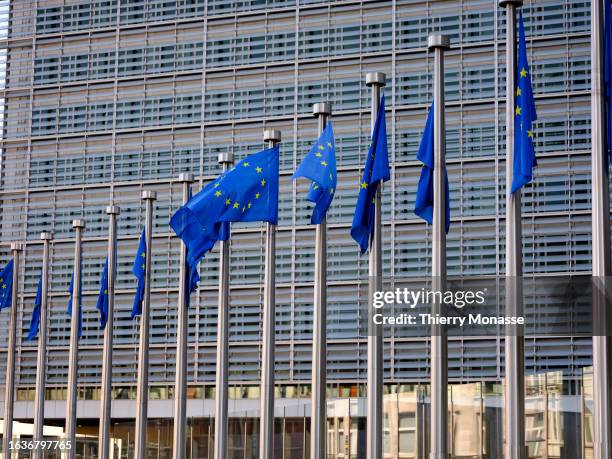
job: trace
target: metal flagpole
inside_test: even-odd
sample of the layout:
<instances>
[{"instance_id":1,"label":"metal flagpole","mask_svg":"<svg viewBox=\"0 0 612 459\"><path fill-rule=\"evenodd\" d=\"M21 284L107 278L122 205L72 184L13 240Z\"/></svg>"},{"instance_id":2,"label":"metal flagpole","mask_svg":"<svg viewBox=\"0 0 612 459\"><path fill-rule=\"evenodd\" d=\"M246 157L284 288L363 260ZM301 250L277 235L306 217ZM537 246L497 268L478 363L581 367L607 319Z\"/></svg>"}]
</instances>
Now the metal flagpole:
<instances>
[{"instance_id":1,"label":"metal flagpole","mask_svg":"<svg viewBox=\"0 0 612 459\"><path fill-rule=\"evenodd\" d=\"M4 457L8 459L13 454L9 447L12 439L15 384L14 385L15 373L16 333L18 298L18 282L20 254L24 249L24 243L14 242L11 246L13 261L12 288L11 309L10 315L8 345L6 379L4 405L4 421L3 444Z\"/></svg>"},{"instance_id":2,"label":"metal flagpole","mask_svg":"<svg viewBox=\"0 0 612 459\"><path fill-rule=\"evenodd\" d=\"M220 241L219 286L218 311L216 367L215 422L214 453L214 459L225 459L227 455L228 429L228 378L229 356L229 274L230 248L230 239L226 241ZM233 156L231 152L219 153L218 160L223 166L224 173L233 162Z\"/></svg>"},{"instance_id":3,"label":"metal flagpole","mask_svg":"<svg viewBox=\"0 0 612 459\"><path fill-rule=\"evenodd\" d=\"M383 354L384 343L383 338L383 331L381 327L376 327L376 329L372 328L368 334L367 357L367 459L381 459L383 450L382 441L383 411L383 369L384 365ZM369 312L373 311L373 304L374 292L382 290L382 226L381 222L382 200L382 180L378 187L375 200L375 218L373 234L370 241L369 258L369 281L368 285L369 295ZM386 75L381 72L366 73L366 85L371 87L371 131L373 134L380 102L381 89L386 83Z\"/></svg>"},{"instance_id":4,"label":"metal flagpole","mask_svg":"<svg viewBox=\"0 0 612 459\"><path fill-rule=\"evenodd\" d=\"M48 284L50 245L53 235L49 232L42 232L40 238L43 242L43 252L42 285L40 311L39 330L37 354L37 367L35 397L34 430L34 440L39 441L43 441L44 431L44 408L45 396L46 374L46 357L47 335ZM42 459L42 449L34 448L34 459Z\"/></svg>"},{"instance_id":5,"label":"metal flagpole","mask_svg":"<svg viewBox=\"0 0 612 459\"><path fill-rule=\"evenodd\" d=\"M71 447L64 449L64 456L68 459L75 458L76 444L77 398L78 356L79 324L79 306L81 294L81 247L82 233L85 227L85 221L80 219L73 220L72 226L76 233L75 238L75 249L73 275L72 304L69 358L67 397L66 414L66 441L71 441Z\"/></svg>"},{"instance_id":6,"label":"metal flagpole","mask_svg":"<svg viewBox=\"0 0 612 459\"><path fill-rule=\"evenodd\" d=\"M100 408L99 449L98 454L100 459L109 459L110 455L110 431L112 395L112 363L113 341L113 320L114 298L114 289L116 273L116 256L117 242L116 244L117 217L120 213L120 208L111 204L105 209L109 217L109 230L108 253L107 258L108 262L107 293L108 303L107 320L104 332L102 379L102 389L100 403Z\"/></svg>"},{"instance_id":7,"label":"metal flagpole","mask_svg":"<svg viewBox=\"0 0 612 459\"><path fill-rule=\"evenodd\" d=\"M145 252L145 283L140 322L138 365L137 386L136 411L135 455L135 459L146 459L148 392L149 350L150 297L150 290L152 247L153 209L154 202L157 197L157 193L153 191L144 190L141 197L145 201L146 209L145 232L146 247Z\"/></svg>"},{"instance_id":8,"label":"metal flagpole","mask_svg":"<svg viewBox=\"0 0 612 459\"><path fill-rule=\"evenodd\" d=\"M445 105L444 82L444 51L450 49L450 40L448 36L440 34L433 34L428 37L428 49L434 52L434 79L433 94L434 116L434 194L432 236L432 291L444 292L446 288L447 273L446 268L446 196L444 192L445 186ZM430 455L431 459L445 459L449 457L448 450L448 368L447 329L442 325L432 325L431 332L431 382ZM442 302L434 301L431 307L433 315L444 314Z\"/></svg>"},{"instance_id":9,"label":"metal flagpole","mask_svg":"<svg viewBox=\"0 0 612 459\"><path fill-rule=\"evenodd\" d=\"M327 428L326 403L326 340L327 278L327 234L326 219L324 219L316 226L315 245L315 275L313 317L312 360L311 430L310 459L326 458L326 432ZM331 114L331 104L325 102L313 104L313 113L318 119L318 134L321 135Z\"/></svg>"},{"instance_id":10,"label":"metal flagpole","mask_svg":"<svg viewBox=\"0 0 612 459\"><path fill-rule=\"evenodd\" d=\"M182 459L186 458L186 395L187 373L188 306L189 290L190 286L189 271L187 264L187 247L181 241L180 258L179 291L177 337L176 362L176 375L174 396L173 459ZM182 183L183 205L189 200L189 191L194 179L192 173L181 173L178 181Z\"/></svg>"},{"instance_id":11,"label":"metal flagpole","mask_svg":"<svg viewBox=\"0 0 612 459\"><path fill-rule=\"evenodd\" d=\"M592 267L593 285L593 299L594 317L601 319L600 330L594 331L593 342L593 395L594 459L607 459L612 457L612 427L610 421L612 413L612 377L610 368L611 348L612 342L607 333L610 323L610 313L606 304L605 295L611 274L610 253L610 222L608 165L606 159L605 141L606 136L604 99L605 95L604 76L604 6L609 7L607 1L596 0L591 2L592 20L591 58L592 89L591 102L592 124L592 147L591 151L592 171L592 211L593 263Z\"/></svg>"},{"instance_id":12,"label":"metal flagpole","mask_svg":"<svg viewBox=\"0 0 612 459\"><path fill-rule=\"evenodd\" d=\"M506 173L506 316L523 316L523 303L521 287L522 265L521 204L521 190L511 193L513 173L516 72L516 8L522 5L522 0L500 0L499 5L506 8ZM505 409L504 413L505 453L506 457L524 459L526 451L525 440L524 406L525 402L524 391L524 339L515 326L511 326L505 336L505 378L504 395Z\"/></svg>"},{"instance_id":13,"label":"metal flagpole","mask_svg":"<svg viewBox=\"0 0 612 459\"><path fill-rule=\"evenodd\" d=\"M260 401L260 429L259 433L260 439L260 458L274 458L274 397L275 393L274 382L275 318L275 289L276 225L266 223L265 268L262 343L262 355ZM263 138L270 149L281 141L281 132L276 130L265 130Z\"/></svg>"}]
</instances>

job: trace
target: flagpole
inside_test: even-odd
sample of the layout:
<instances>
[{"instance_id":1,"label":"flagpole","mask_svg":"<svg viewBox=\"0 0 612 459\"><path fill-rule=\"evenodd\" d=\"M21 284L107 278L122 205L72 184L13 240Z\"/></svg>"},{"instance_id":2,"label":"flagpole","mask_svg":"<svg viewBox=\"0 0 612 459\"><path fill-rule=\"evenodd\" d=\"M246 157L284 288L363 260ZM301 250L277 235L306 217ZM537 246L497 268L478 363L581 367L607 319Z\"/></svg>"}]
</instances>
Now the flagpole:
<instances>
[{"instance_id":1,"label":"flagpole","mask_svg":"<svg viewBox=\"0 0 612 459\"><path fill-rule=\"evenodd\" d=\"M310 455L311 459L326 458L326 433L327 429L326 402L326 340L327 278L327 233L326 220L325 218L316 226L315 245L315 274L313 316L312 358L311 403L311 434ZM313 115L318 119L318 134L321 135L324 130L328 118L331 114L331 104L324 102L313 104Z\"/></svg>"},{"instance_id":2,"label":"flagpole","mask_svg":"<svg viewBox=\"0 0 612 459\"><path fill-rule=\"evenodd\" d=\"M13 453L9 447L13 434L13 423L15 384L14 385L15 373L16 333L18 298L18 282L20 254L24 249L24 243L14 242L11 246L13 261L11 309L9 327L7 364L4 405L4 421L3 444L4 457L8 459Z\"/></svg>"},{"instance_id":3,"label":"flagpole","mask_svg":"<svg viewBox=\"0 0 612 459\"><path fill-rule=\"evenodd\" d=\"M591 18L592 24L591 55L592 93L591 97L592 135L591 161L592 165L592 211L593 263L592 268L594 317L600 318L600 328L596 331L594 326L593 347L593 391L594 459L606 459L612 456L612 429L609 419L612 412L611 402L612 396L612 376L610 371L611 339L606 333L609 328L610 314L606 302L605 295L612 269L610 263L610 222L608 165L606 159L605 98L604 61L604 4L601 0L591 1ZM607 0L605 4L609 8Z\"/></svg>"},{"instance_id":4,"label":"flagpole","mask_svg":"<svg viewBox=\"0 0 612 459\"><path fill-rule=\"evenodd\" d=\"M75 457L76 443L77 397L78 355L79 325L79 306L81 294L81 247L82 233L85 227L85 221L80 219L74 219L72 225L75 233L75 248L73 274L72 303L69 358L66 416L66 441L71 441L71 447L64 449L64 458L71 459Z\"/></svg>"},{"instance_id":5,"label":"flagpole","mask_svg":"<svg viewBox=\"0 0 612 459\"><path fill-rule=\"evenodd\" d=\"M516 75L516 8L523 4L523 0L500 0L499 5L506 8L506 179L506 316L523 316L523 304L521 288L522 264L521 202L521 190L511 193L513 176L514 136ZM523 337L514 326L508 329L505 338L505 376L506 382L504 396L505 408L504 413L505 453L506 457L524 459L526 451L525 440L524 406L525 402L524 389L524 346Z\"/></svg>"},{"instance_id":6,"label":"flagpole","mask_svg":"<svg viewBox=\"0 0 612 459\"><path fill-rule=\"evenodd\" d=\"M189 288L189 270L187 264L187 246L181 242L180 247L180 268L177 337L176 362L176 373L174 397L173 459L184 459L186 455L186 395L187 373L188 306ZM189 191L194 179L192 173L181 173L178 180L182 185L183 205L189 200Z\"/></svg>"},{"instance_id":7,"label":"flagpole","mask_svg":"<svg viewBox=\"0 0 612 459\"><path fill-rule=\"evenodd\" d=\"M230 248L230 239L226 241L220 241L219 282L217 339L216 370L215 419L214 459L225 459L227 455L228 429L228 378L229 356L229 274ZM223 167L225 173L233 163L233 156L231 152L219 153L218 160Z\"/></svg>"},{"instance_id":8,"label":"flagpole","mask_svg":"<svg viewBox=\"0 0 612 459\"><path fill-rule=\"evenodd\" d=\"M383 350L384 344L382 327L377 327L368 333L367 358L367 459L381 459L383 450L382 441L383 409L383 373L384 369ZM382 180L377 189L375 200L375 218L373 232L370 242L369 261L369 311L373 311L373 304L374 292L382 290L382 226L381 222L382 202L381 196L382 188ZM379 107L381 89L386 83L386 75L381 72L366 73L366 85L371 87L371 132L373 133Z\"/></svg>"},{"instance_id":9,"label":"flagpole","mask_svg":"<svg viewBox=\"0 0 612 459\"><path fill-rule=\"evenodd\" d=\"M102 387L100 405L99 449L98 454L100 459L109 459L110 455L110 433L112 394L112 363L113 341L113 327L114 289L116 273L116 244L117 217L120 213L120 208L111 204L105 209L109 217L109 232L108 253L107 257L108 265L107 287L106 285L108 304L107 319L104 331L102 378Z\"/></svg>"},{"instance_id":10,"label":"flagpole","mask_svg":"<svg viewBox=\"0 0 612 459\"><path fill-rule=\"evenodd\" d=\"M135 459L146 459L148 407L148 388L149 354L150 300L152 250L153 206L158 194L154 191L144 190L141 197L145 202L146 207L145 234L146 247L145 252L145 282L142 309L140 317L140 326L137 381L135 450L134 455Z\"/></svg>"},{"instance_id":11,"label":"flagpole","mask_svg":"<svg viewBox=\"0 0 612 459\"><path fill-rule=\"evenodd\" d=\"M445 173L446 169L445 158L445 105L444 82L444 52L450 48L450 40L448 36L440 34L433 34L428 37L428 49L434 52L434 84L433 89L434 121L433 125L434 133L434 164L433 185L434 193L432 235L432 290L442 292L446 290L447 273L446 268L446 216ZM432 325L431 332L431 384L430 455L431 459L445 459L449 457L448 452L448 366L447 331L444 325ZM444 314L442 302L434 301L432 305L432 315Z\"/></svg>"},{"instance_id":12,"label":"flagpole","mask_svg":"<svg viewBox=\"0 0 612 459\"><path fill-rule=\"evenodd\" d=\"M44 436L44 411L46 376L46 356L47 336L48 332L47 327L48 315L48 281L49 265L50 243L53 237L50 232L42 232L39 237L43 242L43 256L41 296L39 328L38 344L37 348L37 370L36 379L35 402L34 427L34 440L38 441L42 441ZM42 449L34 448L34 459L42 459Z\"/></svg>"},{"instance_id":13,"label":"flagpole","mask_svg":"<svg viewBox=\"0 0 612 459\"><path fill-rule=\"evenodd\" d=\"M275 295L276 225L267 222L266 227L265 270L264 285L263 323L262 338L262 355L260 401L260 453L259 458L274 458L274 398L275 392L274 379L275 321ZM276 130L264 130L263 139L270 149L281 141L281 132Z\"/></svg>"}]
</instances>

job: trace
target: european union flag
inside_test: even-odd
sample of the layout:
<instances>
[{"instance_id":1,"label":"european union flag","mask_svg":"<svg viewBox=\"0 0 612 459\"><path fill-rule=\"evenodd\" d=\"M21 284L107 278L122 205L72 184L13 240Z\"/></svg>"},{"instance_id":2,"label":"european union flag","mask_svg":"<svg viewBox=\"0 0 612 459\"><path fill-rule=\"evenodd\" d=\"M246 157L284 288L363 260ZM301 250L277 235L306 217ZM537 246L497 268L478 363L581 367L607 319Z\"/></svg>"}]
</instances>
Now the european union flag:
<instances>
[{"instance_id":1,"label":"european union flag","mask_svg":"<svg viewBox=\"0 0 612 459\"><path fill-rule=\"evenodd\" d=\"M529 70L522 12L519 12L519 38L517 72L515 119L514 152L512 194L533 179L533 169L537 164L534 149L534 138L533 123L537 118Z\"/></svg>"},{"instance_id":2,"label":"european union flag","mask_svg":"<svg viewBox=\"0 0 612 459\"><path fill-rule=\"evenodd\" d=\"M604 62L605 68L604 72L605 80L605 111L607 127L606 146L607 150L606 161L608 164L612 159L612 3L607 0L604 2L605 8L604 14L605 38L605 58Z\"/></svg>"},{"instance_id":3,"label":"european union flag","mask_svg":"<svg viewBox=\"0 0 612 459\"><path fill-rule=\"evenodd\" d=\"M229 234L226 222L266 221L276 225L278 220L279 158L279 148L277 146L251 155L241 160L232 168L207 185L175 213L171 218L170 225L177 235L186 244L188 252L188 264L192 270L207 251L212 249L217 240L228 240Z\"/></svg>"},{"instance_id":4,"label":"european union flag","mask_svg":"<svg viewBox=\"0 0 612 459\"><path fill-rule=\"evenodd\" d=\"M11 306L12 295L13 273L13 267L14 263L12 258L0 273L0 310Z\"/></svg>"},{"instance_id":5,"label":"european union flag","mask_svg":"<svg viewBox=\"0 0 612 459\"><path fill-rule=\"evenodd\" d=\"M193 262L194 265L188 264L189 274L189 294L187 298L187 305L189 302L190 294L194 292L197 288L200 281L200 278L198 270L198 265L200 261L203 257L205 253L213 247L215 242L214 240L208 241L204 240L200 245L202 247L206 247L210 246L210 249L208 249L199 256L196 261ZM190 186L188 196L190 201L192 197L192 190ZM187 251L187 258L189 261L189 251ZM230 225L227 222L224 226Z\"/></svg>"},{"instance_id":6,"label":"european union flag","mask_svg":"<svg viewBox=\"0 0 612 459\"><path fill-rule=\"evenodd\" d=\"M424 132L421 141L417 155L417 159L423 163L423 165L417 189L415 208L415 214L431 224L433 223L434 189L434 167L435 163L434 152L434 106L432 102L427 118ZM445 191L445 230L447 234L450 227L450 203L448 177L446 170L444 179Z\"/></svg>"},{"instance_id":7,"label":"european union flag","mask_svg":"<svg viewBox=\"0 0 612 459\"><path fill-rule=\"evenodd\" d=\"M141 234L138 249L133 264L132 272L137 279L137 288L131 313L131 317L132 319L138 315L141 315L142 311L142 304L144 296L146 266L145 262L146 258L146 243L145 230L144 228Z\"/></svg>"},{"instance_id":8,"label":"european union flag","mask_svg":"<svg viewBox=\"0 0 612 459\"><path fill-rule=\"evenodd\" d=\"M108 306L109 302L108 293L108 257L105 262L101 278L99 294L96 307L100 313L100 329L104 329L108 319Z\"/></svg>"},{"instance_id":9,"label":"european union flag","mask_svg":"<svg viewBox=\"0 0 612 459\"><path fill-rule=\"evenodd\" d=\"M359 193L351 230L351 236L360 245L361 253L365 253L368 248L369 240L374 228L375 206L375 198L379 182L390 180L390 173L388 157L385 111L385 100L383 94L372 135L372 142L367 155L362 181L359 186Z\"/></svg>"},{"instance_id":10,"label":"european union flag","mask_svg":"<svg viewBox=\"0 0 612 459\"><path fill-rule=\"evenodd\" d=\"M42 298L42 273L41 273L38 284L37 291L35 299L34 308L32 312L27 340L32 341L37 337L39 328L41 308Z\"/></svg>"},{"instance_id":11,"label":"european union flag","mask_svg":"<svg viewBox=\"0 0 612 459\"><path fill-rule=\"evenodd\" d=\"M311 224L318 224L322 222L333 199L336 187L337 179L335 148L332 123L329 121L327 125L317 141L303 160L294 174L293 179L300 177L305 177L312 181L310 189L306 198L309 201L315 203L311 220Z\"/></svg>"},{"instance_id":12,"label":"european union flag","mask_svg":"<svg viewBox=\"0 0 612 459\"><path fill-rule=\"evenodd\" d=\"M74 281L74 272L73 270L70 283L68 293L69 291L69 296L67 308L67 313L71 318L72 314L72 303L73 299ZM80 338L82 335L82 294L79 299L78 306L78 337ZM80 278L79 281L80 283Z\"/></svg>"}]
</instances>

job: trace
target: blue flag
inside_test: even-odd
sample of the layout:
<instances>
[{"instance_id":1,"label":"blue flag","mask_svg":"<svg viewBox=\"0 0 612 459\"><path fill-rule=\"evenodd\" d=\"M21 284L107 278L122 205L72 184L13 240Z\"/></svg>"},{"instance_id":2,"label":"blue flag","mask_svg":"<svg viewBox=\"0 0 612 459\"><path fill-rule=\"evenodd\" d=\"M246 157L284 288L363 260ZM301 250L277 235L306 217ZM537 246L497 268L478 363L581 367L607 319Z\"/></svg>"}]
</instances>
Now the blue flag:
<instances>
[{"instance_id":1,"label":"blue flag","mask_svg":"<svg viewBox=\"0 0 612 459\"><path fill-rule=\"evenodd\" d=\"M604 59L605 69L604 73L605 79L605 108L607 135L606 138L606 163L609 164L612 160L612 3L607 0L604 2L605 8L604 14L605 40L605 61Z\"/></svg>"},{"instance_id":2,"label":"blue flag","mask_svg":"<svg viewBox=\"0 0 612 459\"><path fill-rule=\"evenodd\" d=\"M228 226L224 222L234 222L265 221L276 225L278 220L279 158L279 147L274 147L249 156L241 160L232 168L210 183L194 196L171 217L170 226L186 245L188 253L187 261L191 269L195 268L205 253L212 249L217 240L227 240L229 236Z\"/></svg>"},{"instance_id":3,"label":"blue flag","mask_svg":"<svg viewBox=\"0 0 612 459\"><path fill-rule=\"evenodd\" d=\"M37 337L39 328L41 308L42 298L42 273L41 273L37 289L34 306L30 322L28 335L26 340L33 340Z\"/></svg>"},{"instance_id":4,"label":"blue flag","mask_svg":"<svg viewBox=\"0 0 612 459\"><path fill-rule=\"evenodd\" d=\"M0 273L0 310L11 306L12 295L13 275L13 267L14 263L12 258Z\"/></svg>"},{"instance_id":5,"label":"blue flag","mask_svg":"<svg viewBox=\"0 0 612 459\"><path fill-rule=\"evenodd\" d=\"M337 179L334 137L332 123L329 121L326 127L315 144L314 144L293 175L293 179L300 177L305 177L312 181L310 189L306 198L309 201L315 203L311 220L311 224L318 224L322 222L333 199L336 187Z\"/></svg>"},{"instance_id":6,"label":"blue flag","mask_svg":"<svg viewBox=\"0 0 612 459\"><path fill-rule=\"evenodd\" d=\"M144 296L146 266L145 262L146 258L146 243L145 230L144 228L141 234L138 248L133 265L132 272L137 279L137 288L130 317L133 319L142 313L142 304Z\"/></svg>"},{"instance_id":7,"label":"blue flag","mask_svg":"<svg viewBox=\"0 0 612 459\"><path fill-rule=\"evenodd\" d=\"M69 291L69 296L67 308L67 313L71 318L72 314L72 302L73 298L74 280L74 272L73 270L70 283L68 293ZM78 337L80 338L82 335L82 295L80 295L78 306Z\"/></svg>"},{"instance_id":8,"label":"blue flag","mask_svg":"<svg viewBox=\"0 0 612 459\"><path fill-rule=\"evenodd\" d=\"M367 156L362 180L359 185L359 193L351 230L351 235L360 247L361 253L365 253L368 249L369 239L374 230L375 207L375 197L380 182L390 180L390 173L388 157L385 111L385 99L382 95L372 137L372 142Z\"/></svg>"},{"instance_id":9,"label":"blue flag","mask_svg":"<svg viewBox=\"0 0 612 459\"><path fill-rule=\"evenodd\" d=\"M200 281L200 278L197 265L203 257L205 252L201 254L197 260L192 262L194 264L188 264L189 276L189 294L187 297L187 304L189 304L190 294L194 292L197 288ZM188 196L190 201L192 197L192 190L190 186ZM202 245L206 246L210 245L211 241L205 241ZM211 250L214 245L214 241L212 241ZM189 251L187 251L187 257L189 260ZM230 225L229 223L225 223L224 226Z\"/></svg>"},{"instance_id":10,"label":"blue flag","mask_svg":"<svg viewBox=\"0 0 612 459\"><path fill-rule=\"evenodd\" d=\"M108 257L105 261L103 271L101 277L99 294L96 307L100 313L100 329L104 329L106 325L108 318L108 308L109 304L108 289Z\"/></svg>"},{"instance_id":11,"label":"blue flag","mask_svg":"<svg viewBox=\"0 0 612 459\"><path fill-rule=\"evenodd\" d=\"M434 152L434 107L432 102L427 118L424 132L421 141L417 155L417 159L423 163L421 174L418 184L415 207L415 214L431 224L433 223L434 189L434 167L435 163ZM450 227L450 202L448 178L447 171L445 170L444 182L445 188L445 230L447 234Z\"/></svg>"},{"instance_id":12,"label":"blue flag","mask_svg":"<svg viewBox=\"0 0 612 459\"><path fill-rule=\"evenodd\" d=\"M537 118L529 70L522 12L519 12L519 38L517 72L515 119L514 152L512 194L533 179L533 169L537 164L534 149L534 138L533 123Z\"/></svg>"}]
</instances>

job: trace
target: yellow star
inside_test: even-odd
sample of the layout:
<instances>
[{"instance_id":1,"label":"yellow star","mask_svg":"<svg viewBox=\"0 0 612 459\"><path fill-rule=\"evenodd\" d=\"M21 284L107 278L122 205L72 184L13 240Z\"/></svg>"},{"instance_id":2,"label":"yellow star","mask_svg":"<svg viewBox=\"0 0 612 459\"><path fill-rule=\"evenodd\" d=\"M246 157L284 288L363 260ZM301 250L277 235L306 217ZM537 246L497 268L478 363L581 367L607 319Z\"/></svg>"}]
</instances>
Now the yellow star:
<instances>
[{"instance_id":1,"label":"yellow star","mask_svg":"<svg viewBox=\"0 0 612 459\"><path fill-rule=\"evenodd\" d=\"M145 264L142 264L141 266L141 270L142 268L144 271L145 267Z\"/></svg>"},{"instance_id":2,"label":"yellow star","mask_svg":"<svg viewBox=\"0 0 612 459\"><path fill-rule=\"evenodd\" d=\"M334 188L330 188L330 194L333 194L334 192Z\"/></svg>"},{"instance_id":3,"label":"yellow star","mask_svg":"<svg viewBox=\"0 0 612 459\"><path fill-rule=\"evenodd\" d=\"M220 190L218 190L215 192L215 196L217 197L220 197L222 194Z\"/></svg>"},{"instance_id":4,"label":"yellow star","mask_svg":"<svg viewBox=\"0 0 612 459\"><path fill-rule=\"evenodd\" d=\"M519 106L517 106L515 112L517 116L521 115L521 107Z\"/></svg>"},{"instance_id":5,"label":"yellow star","mask_svg":"<svg viewBox=\"0 0 612 459\"><path fill-rule=\"evenodd\" d=\"M521 91L520 87L517 87L516 91L516 95L519 96L520 96L522 92Z\"/></svg>"},{"instance_id":6,"label":"yellow star","mask_svg":"<svg viewBox=\"0 0 612 459\"><path fill-rule=\"evenodd\" d=\"M322 157L322 154L319 152L318 152L314 154L316 155L314 156L318 157Z\"/></svg>"},{"instance_id":7,"label":"yellow star","mask_svg":"<svg viewBox=\"0 0 612 459\"><path fill-rule=\"evenodd\" d=\"M220 185L219 182L216 182L214 185L215 189L216 188Z\"/></svg>"},{"instance_id":8,"label":"yellow star","mask_svg":"<svg viewBox=\"0 0 612 459\"><path fill-rule=\"evenodd\" d=\"M373 196L372 199L372 203L375 204L375 196Z\"/></svg>"},{"instance_id":9,"label":"yellow star","mask_svg":"<svg viewBox=\"0 0 612 459\"><path fill-rule=\"evenodd\" d=\"M257 198L255 199L259 199L260 197L260 193L256 193L255 197Z\"/></svg>"},{"instance_id":10,"label":"yellow star","mask_svg":"<svg viewBox=\"0 0 612 459\"><path fill-rule=\"evenodd\" d=\"M321 161L321 165L326 166L327 166L327 162L325 161Z\"/></svg>"},{"instance_id":11,"label":"yellow star","mask_svg":"<svg viewBox=\"0 0 612 459\"><path fill-rule=\"evenodd\" d=\"M261 182L260 181L262 187L264 187L266 182L265 179L262 179Z\"/></svg>"},{"instance_id":12,"label":"yellow star","mask_svg":"<svg viewBox=\"0 0 612 459\"><path fill-rule=\"evenodd\" d=\"M244 162L243 165L243 167L248 167L250 164L248 162Z\"/></svg>"},{"instance_id":13,"label":"yellow star","mask_svg":"<svg viewBox=\"0 0 612 459\"><path fill-rule=\"evenodd\" d=\"M141 255L142 258L146 258L146 253L144 252L142 252Z\"/></svg>"},{"instance_id":14,"label":"yellow star","mask_svg":"<svg viewBox=\"0 0 612 459\"><path fill-rule=\"evenodd\" d=\"M313 187L314 190L318 189L319 186L316 184L314 184Z\"/></svg>"},{"instance_id":15,"label":"yellow star","mask_svg":"<svg viewBox=\"0 0 612 459\"><path fill-rule=\"evenodd\" d=\"M6 289L7 287L6 283L5 285L4 283L2 286L3 289Z\"/></svg>"},{"instance_id":16,"label":"yellow star","mask_svg":"<svg viewBox=\"0 0 612 459\"><path fill-rule=\"evenodd\" d=\"M329 141L327 144L329 148L332 148L332 145Z\"/></svg>"},{"instance_id":17,"label":"yellow star","mask_svg":"<svg viewBox=\"0 0 612 459\"><path fill-rule=\"evenodd\" d=\"M361 184L361 188L363 189L367 189L367 184L366 182L362 182Z\"/></svg>"},{"instance_id":18,"label":"yellow star","mask_svg":"<svg viewBox=\"0 0 612 459\"><path fill-rule=\"evenodd\" d=\"M326 148L324 146L320 145L317 147L321 150L324 150Z\"/></svg>"},{"instance_id":19,"label":"yellow star","mask_svg":"<svg viewBox=\"0 0 612 459\"><path fill-rule=\"evenodd\" d=\"M330 180L333 180L333 176L331 172L330 171L329 176Z\"/></svg>"},{"instance_id":20,"label":"yellow star","mask_svg":"<svg viewBox=\"0 0 612 459\"><path fill-rule=\"evenodd\" d=\"M261 167L257 166L259 167L256 167L256 171L257 173L261 173L263 171Z\"/></svg>"},{"instance_id":21,"label":"yellow star","mask_svg":"<svg viewBox=\"0 0 612 459\"><path fill-rule=\"evenodd\" d=\"M525 68L522 68L520 72L520 76L523 78L525 78L527 74L527 73Z\"/></svg>"},{"instance_id":22,"label":"yellow star","mask_svg":"<svg viewBox=\"0 0 612 459\"><path fill-rule=\"evenodd\" d=\"M239 203L237 202L235 202L233 206L233 208L238 209L239 207Z\"/></svg>"},{"instance_id":23,"label":"yellow star","mask_svg":"<svg viewBox=\"0 0 612 459\"><path fill-rule=\"evenodd\" d=\"M532 130L528 130L527 133L528 133L528 137L533 138L534 138L534 132Z\"/></svg>"},{"instance_id":24,"label":"yellow star","mask_svg":"<svg viewBox=\"0 0 612 459\"><path fill-rule=\"evenodd\" d=\"M104 291L105 296L106 295L108 294L108 290L106 288Z\"/></svg>"},{"instance_id":25,"label":"yellow star","mask_svg":"<svg viewBox=\"0 0 612 459\"><path fill-rule=\"evenodd\" d=\"M249 202L247 207L250 209L252 207L252 203L250 202Z\"/></svg>"},{"instance_id":26,"label":"yellow star","mask_svg":"<svg viewBox=\"0 0 612 459\"><path fill-rule=\"evenodd\" d=\"M243 214L244 213L246 209L246 206L243 206L242 209Z\"/></svg>"},{"instance_id":27,"label":"yellow star","mask_svg":"<svg viewBox=\"0 0 612 459\"><path fill-rule=\"evenodd\" d=\"M231 201L228 197L225 202L226 205L230 205L231 203Z\"/></svg>"}]
</instances>

